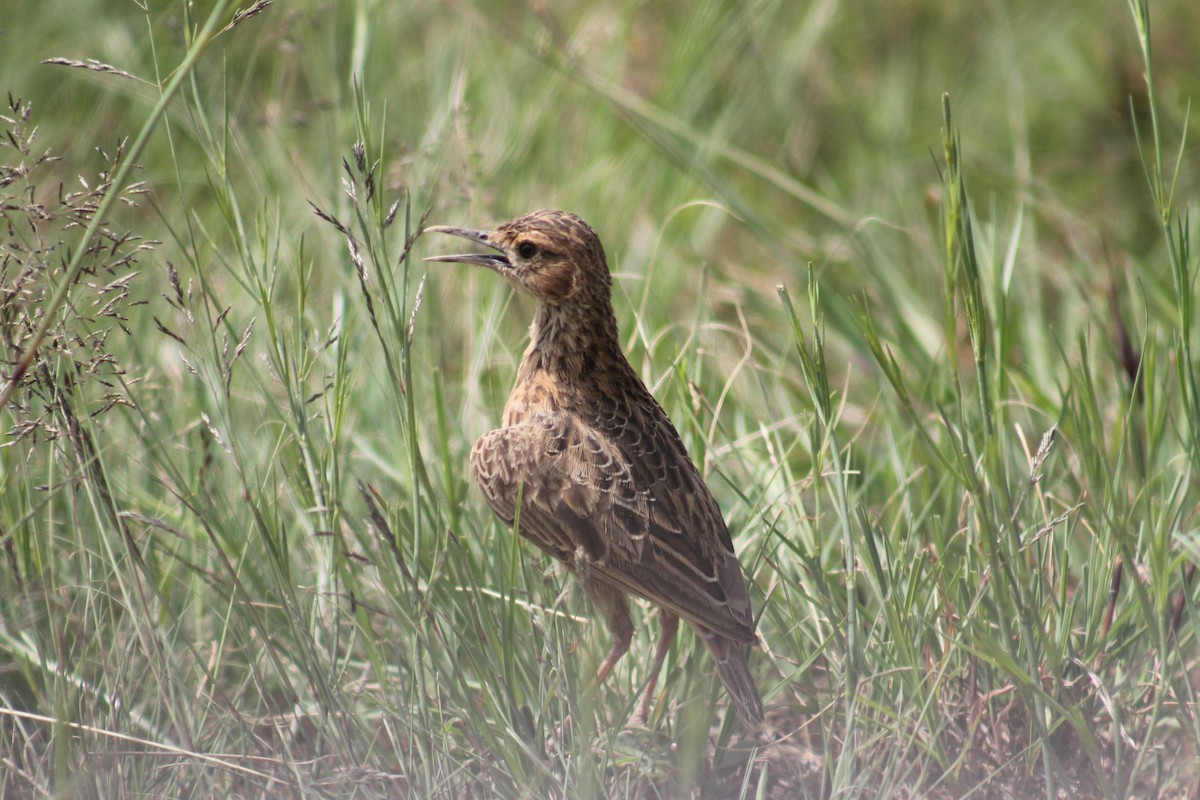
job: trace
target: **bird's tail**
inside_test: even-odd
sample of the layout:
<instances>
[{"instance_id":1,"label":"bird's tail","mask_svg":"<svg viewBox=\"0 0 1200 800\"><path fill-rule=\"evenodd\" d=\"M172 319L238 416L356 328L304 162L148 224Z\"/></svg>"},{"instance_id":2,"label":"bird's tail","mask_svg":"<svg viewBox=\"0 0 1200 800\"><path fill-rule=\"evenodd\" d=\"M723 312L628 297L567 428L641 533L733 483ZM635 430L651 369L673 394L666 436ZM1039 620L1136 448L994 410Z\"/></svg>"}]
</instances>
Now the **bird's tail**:
<instances>
[{"instance_id":1,"label":"bird's tail","mask_svg":"<svg viewBox=\"0 0 1200 800\"><path fill-rule=\"evenodd\" d=\"M762 701L754 680L750 673L746 656L745 647L742 643L711 633L702 636L714 660L718 674L733 700L739 716L746 725L753 727L759 725L763 721L764 711Z\"/></svg>"}]
</instances>

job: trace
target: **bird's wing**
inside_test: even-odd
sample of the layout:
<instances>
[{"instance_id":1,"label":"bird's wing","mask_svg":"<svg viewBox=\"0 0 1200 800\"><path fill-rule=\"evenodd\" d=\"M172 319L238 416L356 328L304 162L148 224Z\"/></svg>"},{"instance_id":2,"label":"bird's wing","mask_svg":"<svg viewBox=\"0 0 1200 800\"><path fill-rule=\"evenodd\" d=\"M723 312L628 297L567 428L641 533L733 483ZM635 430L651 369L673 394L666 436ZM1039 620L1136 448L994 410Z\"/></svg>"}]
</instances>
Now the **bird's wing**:
<instances>
[{"instance_id":1,"label":"bird's wing","mask_svg":"<svg viewBox=\"0 0 1200 800\"><path fill-rule=\"evenodd\" d=\"M549 554L594 578L663 606L705 629L741 642L755 642L753 619L745 584L722 514L664 415L661 420L670 430L663 432L656 424L626 427L639 429L640 442L618 441L568 414L536 414L521 423L485 434L475 445L470 459L489 505L504 520L512 525L520 496L519 531Z\"/></svg>"}]
</instances>

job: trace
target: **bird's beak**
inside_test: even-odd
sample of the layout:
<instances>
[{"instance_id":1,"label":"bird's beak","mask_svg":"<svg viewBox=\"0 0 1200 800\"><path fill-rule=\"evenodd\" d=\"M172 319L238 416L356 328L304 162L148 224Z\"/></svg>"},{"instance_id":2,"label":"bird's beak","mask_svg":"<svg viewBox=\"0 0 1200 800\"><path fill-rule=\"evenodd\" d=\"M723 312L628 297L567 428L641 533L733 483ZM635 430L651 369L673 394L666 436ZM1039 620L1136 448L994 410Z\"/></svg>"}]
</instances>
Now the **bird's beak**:
<instances>
[{"instance_id":1,"label":"bird's beak","mask_svg":"<svg viewBox=\"0 0 1200 800\"><path fill-rule=\"evenodd\" d=\"M499 252L499 254L477 253L458 254L428 257L424 260L434 262L448 262L467 263L479 265L501 272L507 271L512 265L503 254L502 248L491 242L489 232L446 226L430 226L424 230L448 234L474 241Z\"/></svg>"}]
</instances>

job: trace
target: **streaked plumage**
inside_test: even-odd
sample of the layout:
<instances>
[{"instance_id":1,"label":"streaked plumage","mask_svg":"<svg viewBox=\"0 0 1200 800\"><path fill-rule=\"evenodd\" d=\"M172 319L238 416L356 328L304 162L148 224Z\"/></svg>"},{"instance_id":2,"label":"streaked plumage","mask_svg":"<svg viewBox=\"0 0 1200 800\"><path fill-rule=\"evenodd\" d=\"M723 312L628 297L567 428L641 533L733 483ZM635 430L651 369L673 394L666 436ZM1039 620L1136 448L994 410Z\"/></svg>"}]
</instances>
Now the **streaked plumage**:
<instances>
[{"instance_id":1,"label":"streaked plumage","mask_svg":"<svg viewBox=\"0 0 1200 800\"><path fill-rule=\"evenodd\" d=\"M665 413L632 368L621 349L611 302L611 279L601 243L593 230L574 214L546 210L526 215L488 232L446 227L429 228L482 243L499 253L440 256L429 260L479 264L500 273L539 301L530 341L504 412L503 427L482 435L471 452L471 463L489 506L509 525L515 521L520 496L519 533L574 571L608 624L614 643L595 676L601 682L628 648L634 631L625 598L629 593L659 605L664 631L634 720L644 721L660 669L681 617L690 622L707 645L744 721L754 724L762 720L762 703L746 662L745 645L757 643L750 601L733 545L719 508Z\"/></svg>"}]
</instances>

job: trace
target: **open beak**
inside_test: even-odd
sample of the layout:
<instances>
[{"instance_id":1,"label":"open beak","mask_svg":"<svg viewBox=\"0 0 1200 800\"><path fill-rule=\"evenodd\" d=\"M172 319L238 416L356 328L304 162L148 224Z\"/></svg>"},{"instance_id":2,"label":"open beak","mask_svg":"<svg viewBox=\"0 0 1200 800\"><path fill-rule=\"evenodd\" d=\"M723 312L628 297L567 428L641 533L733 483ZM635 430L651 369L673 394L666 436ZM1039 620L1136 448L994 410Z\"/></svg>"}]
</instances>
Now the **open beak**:
<instances>
[{"instance_id":1,"label":"open beak","mask_svg":"<svg viewBox=\"0 0 1200 800\"><path fill-rule=\"evenodd\" d=\"M469 253L427 257L424 261L466 263L480 265L502 273L511 268L511 264L503 254L503 250L489 240L489 232L446 226L430 226L424 230L448 234L476 242L499 252L499 254L479 253Z\"/></svg>"}]
</instances>

